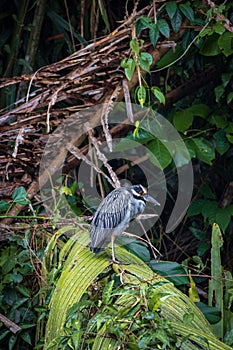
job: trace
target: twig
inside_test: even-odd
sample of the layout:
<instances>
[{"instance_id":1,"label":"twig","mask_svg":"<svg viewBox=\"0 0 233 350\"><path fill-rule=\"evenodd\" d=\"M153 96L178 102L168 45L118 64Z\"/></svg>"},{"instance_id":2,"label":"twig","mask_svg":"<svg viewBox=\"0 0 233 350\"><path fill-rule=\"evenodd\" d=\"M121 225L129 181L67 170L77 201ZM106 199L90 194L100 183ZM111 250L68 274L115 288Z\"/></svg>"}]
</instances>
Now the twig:
<instances>
[{"instance_id":1,"label":"twig","mask_svg":"<svg viewBox=\"0 0 233 350\"><path fill-rule=\"evenodd\" d=\"M19 132L16 139L15 144L14 150L12 154L12 157L15 158L16 158L18 151L18 146L23 143L24 139L23 135L24 133L24 128L22 127L19 131Z\"/></svg>"},{"instance_id":2,"label":"twig","mask_svg":"<svg viewBox=\"0 0 233 350\"><path fill-rule=\"evenodd\" d=\"M122 83L124 94L126 108L128 119L129 117L130 122L134 123L134 118L133 114L131 101L129 87L127 82L125 78L124 80L123 78Z\"/></svg>"},{"instance_id":3,"label":"twig","mask_svg":"<svg viewBox=\"0 0 233 350\"><path fill-rule=\"evenodd\" d=\"M214 17L216 18L216 22L221 21L225 22L224 25L224 26L229 32L233 32L233 27L229 19L226 18L222 13L218 15L217 12L218 10L219 12L219 8L218 7L213 1L207 0L207 4L211 7L211 9L215 10L214 15L215 15Z\"/></svg>"},{"instance_id":4,"label":"twig","mask_svg":"<svg viewBox=\"0 0 233 350\"><path fill-rule=\"evenodd\" d=\"M143 228L144 232L147 239L143 239L143 238L137 235L126 232L123 232L122 235L125 236L132 237L142 241L143 242L144 242L148 245L149 245L152 250L153 254L155 259L157 259L157 254L156 256L155 252L158 253L159 256L162 256L162 254L154 247L150 241L150 240L146 232L145 231L144 226ZM139 220L138 222L140 222Z\"/></svg>"},{"instance_id":5,"label":"twig","mask_svg":"<svg viewBox=\"0 0 233 350\"><path fill-rule=\"evenodd\" d=\"M111 184L111 186L115 187L115 186L111 179L97 166L94 163L87 159L87 157L83 154L82 154L78 148L69 143L66 145L66 149L77 158L83 161L88 165L93 168L104 177L108 180L107 181Z\"/></svg>"},{"instance_id":6,"label":"twig","mask_svg":"<svg viewBox=\"0 0 233 350\"><path fill-rule=\"evenodd\" d=\"M113 182L113 187L116 188L121 186L120 182L116 174L113 170L111 166L109 165L108 160L104 154L100 151L99 147L100 141L98 141L92 134L91 136L91 132L90 131L89 136L91 139L91 141L95 148L97 153L98 158L101 160L108 171L111 178Z\"/></svg>"},{"instance_id":7,"label":"twig","mask_svg":"<svg viewBox=\"0 0 233 350\"><path fill-rule=\"evenodd\" d=\"M14 333L15 334L23 328L20 327L15 323L0 313L0 320L6 327L10 329L10 331Z\"/></svg>"}]
</instances>

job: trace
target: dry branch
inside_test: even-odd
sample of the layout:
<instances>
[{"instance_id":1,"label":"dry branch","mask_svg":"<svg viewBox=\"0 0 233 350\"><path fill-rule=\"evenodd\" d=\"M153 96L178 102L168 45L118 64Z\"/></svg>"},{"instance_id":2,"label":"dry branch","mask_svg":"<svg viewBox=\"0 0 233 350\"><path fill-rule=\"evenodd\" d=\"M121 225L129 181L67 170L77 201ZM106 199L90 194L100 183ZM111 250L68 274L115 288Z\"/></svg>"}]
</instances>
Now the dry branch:
<instances>
[{"instance_id":1,"label":"dry branch","mask_svg":"<svg viewBox=\"0 0 233 350\"><path fill-rule=\"evenodd\" d=\"M92 125L99 125L102 118L106 138L111 148L111 137L118 132L122 133L125 126L120 125L109 131L107 118L112 102L120 102L138 82L138 76L136 72L130 82L126 82L124 73L120 66L122 58L129 57L130 51L129 45L133 27L137 19L143 15L153 16L154 6L150 5L138 12L134 12L128 19L109 35L83 48L59 62L41 68L34 74L8 79L0 79L0 88L15 84L24 83L29 85L27 96L24 100L16 102L14 108L8 111L0 111L1 138L0 147L0 172L4 182L20 181L24 174L31 174L32 184L27 186L31 199L38 190L37 177L41 157L50 132L54 130L66 119L75 116L83 130L82 135L86 134L84 122L78 112L98 104L104 104L108 106L104 114L96 113L92 118ZM149 39L146 40L146 33L144 33L145 49L152 54L153 66L170 47L166 42L161 42L155 50L151 45ZM65 148L49 166L51 176L63 166ZM72 145L75 139L75 147L79 148L83 141L83 137L76 141L74 133L69 141ZM77 164L77 159L71 157L68 164L64 166L65 171L73 164ZM9 214L16 216L22 208L16 205ZM173 44L179 40L182 35L182 30L173 39ZM46 168L41 177L41 184L47 177ZM88 151L88 145L79 150L84 154ZM19 139L20 131L24 130L23 139ZM157 1L156 11L159 11L159 1ZM67 107L60 108L61 101ZM128 117L132 117L130 111ZM10 217L7 223L11 221Z\"/></svg>"}]
</instances>

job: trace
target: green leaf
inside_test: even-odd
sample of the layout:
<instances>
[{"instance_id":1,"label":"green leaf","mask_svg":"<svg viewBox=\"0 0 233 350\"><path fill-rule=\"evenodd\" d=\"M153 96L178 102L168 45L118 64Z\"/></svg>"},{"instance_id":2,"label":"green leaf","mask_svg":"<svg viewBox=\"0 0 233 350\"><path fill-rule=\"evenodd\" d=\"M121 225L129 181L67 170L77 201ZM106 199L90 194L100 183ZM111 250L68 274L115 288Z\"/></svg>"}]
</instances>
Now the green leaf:
<instances>
[{"instance_id":1,"label":"green leaf","mask_svg":"<svg viewBox=\"0 0 233 350\"><path fill-rule=\"evenodd\" d=\"M196 302L198 303L195 303L197 307L201 310L207 319L210 323L210 324L214 324L220 321L221 317L221 313L220 309L215 307L209 306L207 304L200 302Z\"/></svg>"},{"instance_id":2,"label":"green leaf","mask_svg":"<svg viewBox=\"0 0 233 350\"><path fill-rule=\"evenodd\" d=\"M139 45L138 40L136 37L134 40L133 38L130 42L130 47L135 54L138 55L139 55Z\"/></svg>"},{"instance_id":3,"label":"green leaf","mask_svg":"<svg viewBox=\"0 0 233 350\"><path fill-rule=\"evenodd\" d=\"M152 57L149 53L145 52L142 52L139 57L138 59L138 63L141 68L147 72L150 72L150 67L153 61Z\"/></svg>"},{"instance_id":4,"label":"green leaf","mask_svg":"<svg viewBox=\"0 0 233 350\"><path fill-rule=\"evenodd\" d=\"M64 30L69 33L70 33L70 24L54 11L53 11L49 9L46 12L46 14L56 26L57 28L58 26L58 30L64 31ZM75 29L72 26L72 33L75 38L81 43L85 46L89 45L88 44L87 42L80 34L76 33Z\"/></svg>"},{"instance_id":5,"label":"green leaf","mask_svg":"<svg viewBox=\"0 0 233 350\"><path fill-rule=\"evenodd\" d=\"M205 184L202 186L201 186L199 190L200 194L204 195L202 196L205 197L207 199L212 199L216 200L216 196L213 192L209 185Z\"/></svg>"},{"instance_id":6,"label":"green leaf","mask_svg":"<svg viewBox=\"0 0 233 350\"><path fill-rule=\"evenodd\" d=\"M191 21L195 20L194 19L194 12L190 5L187 3L183 4L180 4L179 7L180 10L186 18L187 18Z\"/></svg>"},{"instance_id":7,"label":"green leaf","mask_svg":"<svg viewBox=\"0 0 233 350\"><path fill-rule=\"evenodd\" d=\"M192 125L193 119L193 113L188 110L180 110L175 113L173 117L173 121L174 125L178 131L183 132L184 132Z\"/></svg>"},{"instance_id":8,"label":"green leaf","mask_svg":"<svg viewBox=\"0 0 233 350\"><path fill-rule=\"evenodd\" d=\"M21 286L16 286L15 288L24 296L28 298L29 298L31 294L30 293L29 289L27 288L23 285Z\"/></svg>"},{"instance_id":9,"label":"green leaf","mask_svg":"<svg viewBox=\"0 0 233 350\"><path fill-rule=\"evenodd\" d=\"M203 45L200 50L200 53L204 56L215 56L220 54L221 52L220 48L218 44L219 35L215 33L214 34L210 36L205 40Z\"/></svg>"},{"instance_id":10,"label":"green leaf","mask_svg":"<svg viewBox=\"0 0 233 350\"><path fill-rule=\"evenodd\" d=\"M210 244L207 242L203 242L205 241L201 242L200 243L197 249L197 253L199 257L202 257L210 248Z\"/></svg>"},{"instance_id":11,"label":"green leaf","mask_svg":"<svg viewBox=\"0 0 233 350\"><path fill-rule=\"evenodd\" d=\"M32 345L31 338L28 332L22 332L21 334L20 332L20 337L27 343L31 345Z\"/></svg>"},{"instance_id":12,"label":"green leaf","mask_svg":"<svg viewBox=\"0 0 233 350\"><path fill-rule=\"evenodd\" d=\"M107 305L107 303L108 305L111 297L111 296L113 288L114 282L114 280L112 280L104 287L102 295L102 302Z\"/></svg>"},{"instance_id":13,"label":"green leaf","mask_svg":"<svg viewBox=\"0 0 233 350\"><path fill-rule=\"evenodd\" d=\"M115 143L114 148L114 152L118 152L127 150L135 148L140 146L142 144L136 139L135 141L132 137L131 139L127 138L122 138L119 143Z\"/></svg>"},{"instance_id":14,"label":"green leaf","mask_svg":"<svg viewBox=\"0 0 233 350\"><path fill-rule=\"evenodd\" d=\"M8 348L9 350L13 350L14 348L14 346L17 340L17 335L14 335L14 334L10 336L8 343Z\"/></svg>"},{"instance_id":15,"label":"green leaf","mask_svg":"<svg viewBox=\"0 0 233 350\"><path fill-rule=\"evenodd\" d=\"M150 260L150 254L148 249L144 245L139 242L138 242L134 239L129 239L125 242L129 242L130 243L124 244L124 248L128 250L130 252L134 254L139 258L146 262L149 262ZM125 239L124 237L124 243L125 241Z\"/></svg>"},{"instance_id":16,"label":"green leaf","mask_svg":"<svg viewBox=\"0 0 233 350\"><path fill-rule=\"evenodd\" d=\"M157 262L159 261L152 260L150 264L150 266L153 270L154 271L159 274L166 277L166 278L177 286L189 283L189 280L186 269L179 264L175 262L161 261Z\"/></svg>"},{"instance_id":17,"label":"green leaf","mask_svg":"<svg viewBox=\"0 0 233 350\"><path fill-rule=\"evenodd\" d=\"M153 29L152 27L149 31L149 34L150 40L153 46L155 47L159 37L159 32L156 26L155 25Z\"/></svg>"},{"instance_id":18,"label":"green leaf","mask_svg":"<svg viewBox=\"0 0 233 350\"><path fill-rule=\"evenodd\" d=\"M166 10L169 17L171 19L173 18L177 10L177 5L175 1L168 1L170 2L166 2Z\"/></svg>"},{"instance_id":19,"label":"green leaf","mask_svg":"<svg viewBox=\"0 0 233 350\"><path fill-rule=\"evenodd\" d=\"M215 214L215 220L211 220L212 225L215 221L219 225L223 232L225 232L225 231L230 223L231 223L231 218L233 214L231 208L232 210L232 206L230 206L223 209L219 207Z\"/></svg>"},{"instance_id":20,"label":"green leaf","mask_svg":"<svg viewBox=\"0 0 233 350\"><path fill-rule=\"evenodd\" d=\"M105 24L109 33L111 32L110 25L108 18L108 16L105 3L104 0L98 0L98 3L102 17Z\"/></svg>"},{"instance_id":21,"label":"green leaf","mask_svg":"<svg viewBox=\"0 0 233 350\"><path fill-rule=\"evenodd\" d=\"M22 67L28 68L26 69L30 72L33 72L33 69L30 65L27 60L20 58L22 59L18 59L18 64L24 66Z\"/></svg>"},{"instance_id":22,"label":"green leaf","mask_svg":"<svg viewBox=\"0 0 233 350\"><path fill-rule=\"evenodd\" d=\"M0 341L5 338L5 337L11 333L9 330L4 330L6 331L1 330L3 331L0 333Z\"/></svg>"},{"instance_id":23,"label":"green leaf","mask_svg":"<svg viewBox=\"0 0 233 350\"><path fill-rule=\"evenodd\" d=\"M231 72L228 72L221 74L221 79L224 87L226 87L231 80L233 73Z\"/></svg>"},{"instance_id":24,"label":"green leaf","mask_svg":"<svg viewBox=\"0 0 233 350\"><path fill-rule=\"evenodd\" d=\"M225 91L225 87L222 85L220 85L216 87L215 88L214 90L215 92L216 101L218 104Z\"/></svg>"},{"instance_id":25,"label":"green leaf","mask_svg":"<svg viewBox=\"0 0 233 350\"><path fill-rule=\"evenodd\" d=\"M119 274L124 282L118 285L113 305L97 310L100 315L91 316L87 309L88 316L87 335L92 337L88 339L83 336L83 348L87 349L90 343L93 349L118 349L132 341L134 345L146 335L151 339L148 348L152 349L164 344L168 349L175 348L175 343L184 341L187 349L198 347L203 348L207 343L212 344L213 349L229 349L216 338L204 316L188 297L166 280L153 272L147 264L118 245L115 246L115 252L118 259L128 265L112 266L109 261L110 248L107 248L97 256L88 250L89 233L79 229L71 239L75 242L67 258L63 263L63 271L53 290L49 306L49 315L46 325L44 349L57 349L67 345L62 341L67 339L66 316L69 309L83 297L89 299L90 287L99 283L101 288L102 275L109 276L109 272L115 280L119 281ZM185 326L182 319L189 311L194 315L193 323ZM157 327L151 327L150 319L152 315L147 312L154 311L156 325L161 329L162 333L157 333ZM195 334L195 347L190 339L190 334ZM127 333L128 327L132 323L130 335L130 339ZM174 340L174 347L170 345L170 334ZM161 305L162 313L156 312ZM172 324L172 334L169 328ZM154 333L147 333L148 329ZM132 346L132 349L139 349ZM147 319L149 318L147 327Z\"/></svg>"},{"instance_id":26,"label":"green leaf","mask_svg":"<svg viewBox=\"0 0 233 350\"><path fill-rule=\"evenodd\" d=\"M230 146L228 141L226 137L226 132L222 129L218 131L214 134L215 146L216 144L216 149L222 156L225 152L226 153Z\"/></svg>"},{"instance_id":27,"label":"green leaf","mask_svg":"<svg viewBox=\"0 0 233 350\"><path fill-rule=\"evenodd\" d=\"M224 115L212 115L211 118L211 124L212 124L216 125L218 129L225 128L228 124L227 118L226 115L222 114Z\"/></svg>"},{"instance_id":28,"label":"green leaf","mask_svg":"<svg viewBox=\"0 0 233 350\"><path fill-rule=\"evenodd\" d=\"M210 165L212 164L212 160L215 158L215 153L213 147L211 143L203 138L193 138L192 141L194 142L195 146L196 154L199 159L204 162Z\"/></svg>"},{"instance_id":29,"label":"green leaf","mask_svg":"<svg viewBox=\"0 0 233 350\"><path fill-rule=\"evenodd\" d=\"M206 200L202 199L198 199L191 203L188 209L188 211L187 216L190 217L201 214L202 213L202 209L206 202Z\"/></svg>"},{"instance_id":30,"label":"green leaf","mask_svg":"<svg viewBox=\"0 0 233 350\"><path fill-rule=\"evenodd\" d=\"M233 44L232 46L233 38L233 33L228 31L227 30L224 34L219 37L218 42L219 49L223 52L223 54L227 57L233 54Z\"/></svg>"},{"instance_id":31,"label":"green leaf","mask_svg":"<svg viewBox=\"0 0 233 350\"><path fill-rule=\"evenodd\" d=\"M165 105L165 97L163 93L161 92L159 88L154 86L154 88L152 85L151 90L157 100L161 103Z\"/></svg>"},{"instance_id":32,"label":"green leaf","mask_svg":"<svg viewBox=\"0 0 233 350\"><path fill-rule=\"evenodd\" d=\"M233 98L233 92L230 92L227 96L227 104L230 104L232 102Z\"/></svg>"},{"instance_id":33,"label":"green leaf","mask_svg":"<svg viewBox=\"0 0 233 350\"><path fill-rule=\"evenodd\" d=\"M192 141L186 138L185 140L184 138L184 142L187 149L189 153L191 158L195 158L196 157L196 153L195 146L192 142Z\"/></svg>"},{"instance_id":34,"label":"green leaf","mask_svg":"<svg viewBox=\"0 0 233 350\"><path fill-rule=\"evenodd\" d=\"M7 274L14 268L17 263L17 262L16 258L12 258L2 264L2 273L6 275Z\"/></svg>"},{"instance_id":35,"label":"green leaf","mask_svg":"<svg viewBox=\"0 0 233 350\"><path fill-rule=\"evenodd\" d=\"M125 72L125 74L128 80L131 81L133 75L135 70L136 64L134 60L135 59L130 58L125 60L122 63L122 67L124 68Z\"/></svg>"},{"instance_id":36,"label":"green leaf","mask_svg":"<svg viewBox=\"0 0 233 350\"><path fill-rule=\"evenodd\" d=\"M147 149L148 148L147 152L149 159L152 163L158 167L163 170L164 169L170 164L172 160L172 156L171 155L165 146L158 140L152 140L154 141L150 141L147 145Z\"/></svg>"},{"instance_id":37,"label":"green leaf","mask_svg":"<svg viewBox=\"0 0 233 350\"><path fill-rule=\"evenodd\" d=\"M72 189L67 186L62 186L60 190L60 194L64 194L68 196L72 196L73 195L71 190Z\"/></svg>"},{"instance_id":38,"label":"green leaf","mask_svg":"<svg viewBox=\"0 0 233 350\"><path fill-rule=\"evenodd\" d=\"M146 16L142 16L140 19L140 20L145 26L149 28L149 27L151 24L151 19L150 18Z\"/></svg>"},{"instance_id":39,"label":"green leaf","mask_svg":"<svg viewBox=\"0 0 233 350\"><path fill-rule=\"evenodd\" d=\"M233 143L233 135L227 134L226 136L228 140L232 145Z\"/></svg>"},{"instance_id":40,"label":"green leaf","mask_svg":"<svg viewBox=\"0 0 233 350\"><path fill-rule=\"evenodd\" d=\"M174 31L176 33L178 32L182 23L182 17L181 12L177 9L174 15L171 20L171 24Z\"/></svg>"},{"instance_id":41,"label":"green leaf","mask_svg":"<svg viewBox=\"0 0 233 350\"><path fill-rule=\"evenodd\" d=\"M188 108L188 110L195 116L197 116L203 118L207 118L210 112L211 111L209 106L205 104L195 104Z\"/></svg>"},{"instance_id":42,"label":"green leaf","mask_svg":"<svg viewBox=\"0 0 233 350\"><path fill-rule=\"evenodd\" d=\"M31 202L28 200L26 191L24 187L23 186L19 186L21 187L16 188L13 193L12 196L13 201L16 203L18 203L22 205L25 205Z\"/></svg>"},{"instance_id":43,"label":"green leaf","mask_svg":"<svg viewBox=\"0 0 233 350\"><path fill-rule=\"evenodd\" d=\"M16 283L21 283L23 280L23 276L20 274L16 272L14 272L11 276L11 280Z\"/></svg>"},{"instance_id":44,"label":"green leaf","mask_svg":"<svg viewBox=\"0 0 233 350\"><path fill-rule=\"evenodd\" d=\"M171 37L170 36L170 29L168 24L167 21L166 21L162 19L160 20L158 20L157 23L157 27L160 33L166 37L167 38Z\"/></svg>"},{"instance_id":45,"label":"green leaf","mask_svg":"<svg viewBox=\"0 0 233 350\"><path fill-rule=\"evenodd\" d=\"M203 199L204 203L201 209L201 212L205 220L205 221L209 221L210 224L218 223L218 224L224 232L225 231L229 224L231 220L231 216L233 215L233 205L231 205L225 208L221 208L219 207L217 202L215 201L208 200L204 200Z\"/></svg>"},{"instance_id":46,"label":"green leaf","mask_svg":"<svg viewBox=\"0 0 233 350\"><path fill-rule=\"evenodd\" d=\"M194 317L193 313L191 312L187 312L189 313L185 313L183 317L183 320L184 324L188 325L189 324L193 321ZM193 298L192 293L188 293L192 295L189 295L189 296L192 301L195 301L193 300L194 296Z\"/></svg>"},{"instance_id":47,"label":"green leaf","mask_svg":"<svg viewBox=\"0 0 233 350\"><path fill-rule=\"evenodd\" d=\"M11 205L4 200L0 200L0 213L6 212L9 208L10 206Z\"/></svg>"},{"instance_id":48,"label":"green leaf","mask_svg":"<svg viewBox=\"0 0 233 350\"><path fill-rule=\"evenodd\" d=\"M124 58L122 59L120 64L123 69L124 67L124 69L128 67L127 61L129 60L126 58Z\"/></svg>"},{"instance_id":49,"label":"green leaf","mask_svg":"<svg viewBox=\"0 0 233 350\"><path fill-rule=\"evenodd\" d=\"M144 86L140 86L137 90L137 97L139 102L141 106L142 107L143 107L146 100L146 90Z\"/></svg>"},{"instance_id":50,"label":"green leaf","mask_svg":"<svg viewBox=\"0 0 233 350\"><path fill-rule=\"evenodd\" d=\"M192 233L194 237L201 241L203 241L207 239L207 235L206 232L196 227L191 227L193 226L189 227L189 229Z\"/></svg>"},{"instance_id":51,"label":"green leaf","mask_svg":"<svg viewBox=\"0 0 233 350\"><path fill-rule=\"evenodd\" d=\"M213 25L213 28L214 32L215 32L220 35L222 35L226 30L222 22L218 21L220 22L218 22Z\"/></svg>"},{"instance_id":52,"label":"green leaf","mask_svg":"<svg viewBox=\"0 0 233 350\"><path fill-rule=\"evenodd\" d=\"M211 246L212 244L211 251L211 274L212 278L209 282L208 305L212 306L214 299L215 306L219 308L222 315L223 315L224 311L223 297L224 297L223 287L221 259L221 255L220 250L223 245L223 241L222 234L217 224L213 223L212 229ZM223 320L221 316L219 323L214 326L215 333L219 338L223 338Z\"/></svg>"},{"instance_id":53,"label":"green leaf","mask_svg":"<svg viewBox=\"0 0 233 350\"><path fill-rule=\"evenodd\" d=\"M166 52L159 61L158 60L157 67L160 68L165 67L169 65L181 56L183 52L181 45L178 45L174 48L176 49L171 49Z\"/></svg>"}]
</instances>

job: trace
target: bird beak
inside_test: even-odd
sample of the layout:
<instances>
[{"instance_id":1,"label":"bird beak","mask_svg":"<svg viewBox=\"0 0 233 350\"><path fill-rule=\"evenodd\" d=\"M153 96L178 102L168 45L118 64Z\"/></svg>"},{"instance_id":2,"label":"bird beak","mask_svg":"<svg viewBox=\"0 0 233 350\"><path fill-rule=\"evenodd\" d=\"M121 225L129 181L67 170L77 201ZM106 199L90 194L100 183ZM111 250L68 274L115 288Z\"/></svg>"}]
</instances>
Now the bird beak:
<instances>
[{"instance_id":1,"label":"bird beak","mask_svg":"<svg viewBox=\"0 0 233 350\"><path fill-rule=\"evenodd\" d=\"M146 194L142 197L144 197L146 201L153 203L152 204L160 206L160 203L152 197L150 195Z\"/></svg>"}]
</instances>

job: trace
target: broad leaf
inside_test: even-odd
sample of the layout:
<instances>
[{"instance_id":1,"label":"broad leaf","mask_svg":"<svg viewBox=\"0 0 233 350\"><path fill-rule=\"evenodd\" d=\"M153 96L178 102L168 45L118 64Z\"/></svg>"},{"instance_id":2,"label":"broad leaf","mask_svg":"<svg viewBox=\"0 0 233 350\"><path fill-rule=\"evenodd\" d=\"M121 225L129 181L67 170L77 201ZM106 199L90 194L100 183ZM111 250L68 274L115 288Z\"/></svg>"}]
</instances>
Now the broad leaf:
<instances>
[{"instance_id":1,"label":"broad leaf","mask_svg":"<svg viewBox=\"0 0 233 350\"><path fill-rule=\"evenodd\" d=\"M27 197L27 193L24 187L23 186L19 186L21 187L16 188L13 193L12 196L13 199L15 203L18 203L22 205L25 205L31 202L29 200Z\"/></svg>"},{"instance_id":2,"label":"broad leaf","mask_svg":"<svg viewBox=\"0 0 233 350\"><path fill-rule=\"evenodd\" d=\"M230 104L232 102L233 98L233 92L230 92L227 96L227 104Z\"/></svg>"},{"instance_id":3,"label":"broad leaf","mask_svg":"<svg viewBox=\"0 0 233 350\"><path fill-rule=\"evenodd\" d=\"M191 203L188 210L187 215L189 217L201 214L202 212L202 210L206 203L206 200L202 199L198 199Z\"/></svg>"},{"instance_id":4,"label":"broad leaf","mask_svg":"<svg viewBox=\"0 0 233 350\"><path fill-rule=\"evenodd\" d=\"M215 33L214 34L210 36L205 40L203 45L201 48L200 53L205 56L215 56L221 53L220 47L219 47L218 43L219 35Z\"/></svg>"},{"instance_id":5,"label":"broad leaf","mask_svg":"<svg viewBox=\"0 0 233 350\"><path fill-rule=\"evenodd\" d=\"M178 32L182 23L182 17L181 12L177 9L174 15L171 20L171 24L174 31L176 33Z\"/></svg>"},{"instance_id":6,"label":"broad leaf","mask_svg":"<svg viewBox=\"0 0 233 350\"><path fill-rule=\"evenodd\" d=\"M128 80L131 81L133 75L135 70L136 64L134 60L135 59L130 58L125 61L124 62L126 66L124 67L125 71L125 74Z\"/></svg>"},{"instance_id":7,"label":"broad leaf","mask_svg":"<svg viewBox=\"0 0 233 350\"><path fill-rule=\"evenodd\" d=\"M194 19L194 12L190 5L187 3L183 4L180 4L179 7L180 10L186 18L187 18L191 21L195 20Z\"/></svg>"},{"instance_id":8,"label":"broad leaf","mask_svg":"<svg viewBox=\"0 0 233 350\"><path fill-rule=\"evenodd\" d=\"M212 161L215 157L215 152L211 143L203 138L193 138L192 141L194 142L195 146L196 154L199 159L204 162L210 165L212 164Z\"/></svg>"},{"instance_id":9,"label":"broad leaf","mask_svg":"<svg viewBox=\"0 0 233 350\"><path fill-rule=\"evenodd\" d=\"M166 10L169 17L171 19L173 18L175 14L177 9L177 5L175 1L170 1L166 2Z\"/></svg>"},{"instance_id":10,"label":"broad leaf","mask_svg":"<svg viewBox=\"0 0 233 350\"><path fill-rule=\"evenodd\" d=\"M164 169L172 162L172 157L171 155L165 146L158 140L152 140L154 141L150 141L147 145L148 150L147 152L149 159L152 163L158 167L163 170Z\"/></svg>"},{"instance_id":11,"label":"broad leaf","mask_svg":"<svg viewBox=\"0 0 233 350\"><path fill-rule=\"evenodd\" d=\"M233 38L233 33L228 31L227 30L224 34L219 37L218 41L218 45L220 49L226 57L227 57L233 54L233 44L232 46Z\"/></svg>"},{"instance_id":12,"label":"broad leaf","mask_svg":"<svg viewBox=\"0 0 233 350\"><path fill-rule=\"evenodd\" d=\"M145 52L142 52L139 57L138 59L138 63L141 68L147 72L150 72L150 67L153 61L152 57L149 53Z\"/></svg>"},{"instance_id":13,"label":"broad leaf","mask_svg":"<svg viewBox=\"0 0 233 350\"><path fill-rule=\"evenodd\" d=\"M222 154L226 153L230 146L228 141L226 137L226 132L222 129L218 131L214 134L215 146L216 144L216 149L222 156Z\"/></svg>"},{"instance_id":14,"label":"broad leaf","mask_svg":"<svg viewBox=\"0 0 233 350\"><path fill-rule=\"evenodd\" d=\"M172 282L177 286L189 283L189 280L188 275L186 269L179 264L175 262L161 261L157 262L159 261L152 260L150 263L150 267L156 272L165 277Z\"/></svg>"},{"instance_id":15,"label":"broad leaf","mask_svg":"<svg viewBox=\"0 0 233 350\"><path fill-rule=\"evenodd\" d=\"M225 87L222 85L218 85L220 86L215 87L214 92L215 92L216 102L219 103L221 98L223 95L225 91Z\"/></svg>"},{"instance_id":16,"label":"broad leaf","mask_svg":"<svg viewBox=\"0 0 233 350\"><path fill-rule=\"evenodd\" d=\"M130 42L130 47L135 54L138 55L139 55L139 45L138 40L136 37L134 40L133 38Z\"/></svg>"},{"instance_id":17,"label":"broad leaf","mask_svg":"<svg viewBox=\"0 0 233 350\"><path fill-rule=\"evenodd\" d=\"M201 302L197 302L196 304L198 308L202 311L206 318L210 323L210 324L214 324L220 321L221 317L221 313L220 309L215 307L209 306L206 304Z\"/></svg>"},{"instance_id":18,"label":"broad leaf","mask_svg":"<svg viewBox=\"0 0 233 350\"><path fill-rule=\"evenodd\" d=\"M9 203L8 203L4 200L0 200L0 213L6 212L8 209L10 205Z\"/></svg>"},{"instance_id":19,"label":"broad leaf","mask_svg":"<svg viewBox=\"0 0 233 350\"><path fill-rule=\"evenodd\" d=\"M121 285L118 289L118 293L114 293L111 282L105 290L105 301L109 302L114 295L114 303L104 308L98 307L98 312L87 326L87 329L81 327L82 323L75 319L75 329L85 335L92 331L92 349L115 349L122 345L122 339L126 342L124 328L119 327L119 319L121 327L128 327L124 322L126 318L137 314L138 310L145 309L145 303L149 306L149 310L141 315L144 323L151 318L154 311L161 309L162 318L169 321L169 326L177 337L177 341L182 342L185 338L186 349L195 349L197 346L204 350L209 343L215 349L231 349L218 340L213 334L210 326L203 315L190 299L166 280L153 272L144 262L121 247L115 245L116 258L128 265L119 265L111 267L107 253L110 249L106 248L104 252L97 255L92 253L86 246L89 241L87 232L76 230L76 234L71 238L72 244L68 241L64 247L67 253L65 261L64 256L59 258L60 264L62 261L62 272L51 297L48 320L46 326L46 331L44 349L58 349L57 344L68 336L66 325L67 313L76 304L86 299L81 299L83 295L88 296L87 291L90 286L93 291L93 283L97 284L98 277L110 273L117 279L121 278ZM183 321L186 314L192 314L192 320L186 326ZM195 335L195 346L189 341L190 333ZM166 333L162 332L160 340L166 341ZM60 235L61 231L54 235L56 239L52 238L53 244ZM117 340L113 339L112 334L122 335ZM104 319L100 313L104 310L105 314ZM136 335L132 327L131 332L132 336ZM146 335L148 328L143 325ZM161 317L159 312L156 317ZM118 319L115 323L115 315ZM157 261L152 263L156 265ZM182 273L180 269L178 273Z\"/></svg>"},{"instance_id":20,"label":"broad leaf","mask_svg":"<svg viewBox=\"0 0 233 350\"><path fill-rule=\"evenodd\" d=\"M163 93L162 93L158 87L151 87L151 90L154 95L159 102L165 105L165 97Z\"/></svg>"},{"instance_id":21,"label":"broad leaf","mask_svg":"<svg viewBox=\"0 0 233 350\"><path fill-rule=\"evenodd\" d=\"M193 113L189 110L179 110L181 111L177 111L174 115L173 120L174 125L178 131L183 132L184 132L192 125L193 119Z\"/></svg>"},{"instance_id":22,"label":"broad leaf","mask_svg":"<svg viewBox=\"0 0 233 350\"><path fill-rule=\"evenodd\" d=\"M143 107L146 100L146 90L144 86L140 86L137 90L137 97L141 107Z\"/></svg>"},{"instance_id":23,"label":"broad leaf","mask_svg":"<svg viewBox=\"0 0 233 350\"><path fill-rule=\"evenodd\" d=\"M194 116L202 117L203 118L207 118L210 113L211 110L209 106L205 104L193 104L192 106L188 108L189 111L193 113Z\"/></svg>"},{"instance_id":24,"label":"broad leaf","mask_svg":"<svg viewBox=\"0 0 233 350\"><path fill-rule=\"evenodd\" d=\"M166 21L162 19L160 20L158 20L157 23L157 27L160 33L166 37L167 38L171 37L170 36L170 29L168 24L167 21Z\"/></svg>"},{"instance_id":25,"label":"broad leaf","mask_svg":"<svg viewBox=\"0 0 233 350\"><path fill-rule=\"evenodd\" d=\"M159 36L159 32L157 28L157 26L154 26L153 28L149 30L149 34L150 40L153 46L155 47L157 43Z\"/></svg>"},{"instance_id":26,"label":"broad leaf","mask_svg":"<svg viewBox=\"0 0 233 350\"><path fill-rule=\"evenodd\" d=\"M181 56L183 52L181 45L177 45L174 50L172 49L168 50L162 57L158 62L157 65L158 68L166 67L167 66L173 62Z\"/></svg>"}]
</instances>

